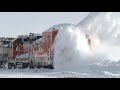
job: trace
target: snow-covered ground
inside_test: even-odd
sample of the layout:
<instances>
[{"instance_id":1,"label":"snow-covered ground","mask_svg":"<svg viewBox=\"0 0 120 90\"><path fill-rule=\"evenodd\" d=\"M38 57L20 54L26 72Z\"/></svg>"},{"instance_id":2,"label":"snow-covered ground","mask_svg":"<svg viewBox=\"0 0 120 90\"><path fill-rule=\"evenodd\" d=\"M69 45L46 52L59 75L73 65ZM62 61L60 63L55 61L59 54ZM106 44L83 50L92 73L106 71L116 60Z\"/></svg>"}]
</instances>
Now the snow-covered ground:
<instances>
[{"instance_id":1,"label":"snow-covered ground","mask_svg":"<svg viewBox=\"0 0 120 90\"><path fill-rule=\"evenodd\" d=\"M84 73L70 72L65 71L67 72L55 72L51 70L0 70L0 78L98 78L113 77L120 77L120 75L117 76L117 75L112 74L108 72L105 73L105 75L101 75L91 74Z\"/></svg>"},{"instance_id":2,"label":"snow-covered ground","mask_svg":"<svg viewBox=\"0 0 120 90\"><path fill-rule=\"evenodd\" d=\"M120 73L116 73L114 74L110 72L106 71L104 71L101 73L87 73L89 72L83 73L78 72L66 71L59 71L44 69L10 69L12 70L5 69L1 69L0 72L0 78L120 78Z\"/></svg>"}]
</instances>

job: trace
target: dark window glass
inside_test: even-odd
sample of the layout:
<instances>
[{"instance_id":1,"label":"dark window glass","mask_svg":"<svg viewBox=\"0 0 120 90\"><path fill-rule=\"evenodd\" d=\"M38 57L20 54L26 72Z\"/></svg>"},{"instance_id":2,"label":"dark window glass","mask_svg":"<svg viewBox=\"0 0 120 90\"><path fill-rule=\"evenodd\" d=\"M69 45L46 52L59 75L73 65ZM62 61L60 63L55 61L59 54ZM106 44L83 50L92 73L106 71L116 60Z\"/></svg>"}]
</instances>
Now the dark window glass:
<instances>
[{"instance_id":1,"label":"dark window glass","mask_svg":"<svg viewBox=\"0 0 120 90\"><path fill-rule=\"evenodd\" d=\"M10 41L3 41L4 46L5 45L10 43Z\"/></svg>"},{"instance_id":2,"label":"dark window glass","mask_svg":"<svg viewBox=\"0 0 120 90\"><path fill-rule=\"evenodd\" d=\"M37 36L37 40L38 39L42 38L42 36Z\"/></svg>"},{"instance_id":3,"label":"dark window glass","mask_svg":"<svg viewBox=\"0 0 120 90\"><path fill-rule=\"evenodd\" d=\"M28 42L29 41L29 37L27 37L23 39L24 42Z\"/></svg>"}]
</instances>

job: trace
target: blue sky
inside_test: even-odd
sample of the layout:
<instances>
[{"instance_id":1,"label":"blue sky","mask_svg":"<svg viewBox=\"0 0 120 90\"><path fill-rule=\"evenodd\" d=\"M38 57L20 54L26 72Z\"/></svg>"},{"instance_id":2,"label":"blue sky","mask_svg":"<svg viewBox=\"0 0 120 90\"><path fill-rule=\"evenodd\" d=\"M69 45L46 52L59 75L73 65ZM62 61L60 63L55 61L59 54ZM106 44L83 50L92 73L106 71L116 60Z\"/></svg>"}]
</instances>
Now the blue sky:
<instances>
[{"instance_id":1,"label":"blue sky","mask_svg":"<svg viewBox=\"0 0 120 90\"><path fill-rule=\"evenodd\" d=\"M85 17L86 17L86 14L87 16L89 12L0 12L0 37L17 37L19 35L29 34L30 32L37 33L41 33L45 30L49 28L54 25L62 23L66 23L77 24Z\"/></svg>"}]
</instances>

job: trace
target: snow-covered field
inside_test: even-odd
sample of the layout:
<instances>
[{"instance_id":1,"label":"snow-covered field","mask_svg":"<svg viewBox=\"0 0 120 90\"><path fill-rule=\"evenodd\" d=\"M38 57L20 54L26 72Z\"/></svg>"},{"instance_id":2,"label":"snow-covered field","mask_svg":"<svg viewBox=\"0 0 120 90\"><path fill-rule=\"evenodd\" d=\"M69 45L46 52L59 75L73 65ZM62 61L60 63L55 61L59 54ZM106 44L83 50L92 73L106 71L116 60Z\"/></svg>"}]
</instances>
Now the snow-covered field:
<instances>
[{"instance_id":1,"label":"snow-covered field","mask_svg":"<svg viewBox=\"0 0 120 90\"><path fill-rule=\"evenodd\" d=\"M17 70L13 69L10 70L6 69L1 69L0 72L0 78L120 78L120 73L116 73L114 74L107 71L103 71L102 73L86 73L88 72L84 73L77 72L67 71L59 71L59 72L54 70L42 69L15 69Z\"/></svg>"},{"instance_id":2,"label":"snow-covered field","mask_svg":"<svg viewBox=\"0 0 120 90\"><path fill-rule=\"evenodd\" d=\"M95 77L99 78L100 76L100 78L105 77L117 77L117 76L112 74L108 72L108 73L105 74L107 75L97 75L84 73L70 72L57 72L46 70L0 70L0 78L88 78L86 77L90 78L94 77L95 79Z\"/></svg>"}]
</instances>

